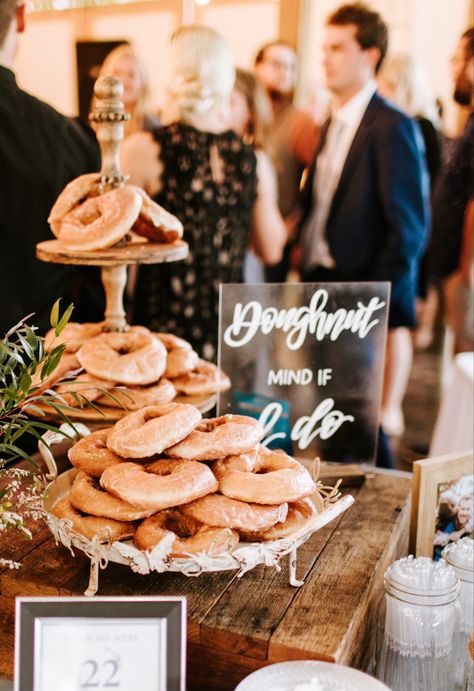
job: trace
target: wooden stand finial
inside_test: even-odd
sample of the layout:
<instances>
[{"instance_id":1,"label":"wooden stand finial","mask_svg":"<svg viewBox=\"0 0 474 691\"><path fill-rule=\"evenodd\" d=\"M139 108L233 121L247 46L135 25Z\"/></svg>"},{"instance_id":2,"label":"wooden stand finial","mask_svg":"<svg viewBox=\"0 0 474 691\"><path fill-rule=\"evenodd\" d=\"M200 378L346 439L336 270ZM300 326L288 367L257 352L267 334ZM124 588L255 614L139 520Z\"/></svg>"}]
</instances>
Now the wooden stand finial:
<instances>
[{"instance_id":1,"label":"wooden stand finial","mask_svg":"<svg viewBox=\"0 0 474 691\"><path fill-rule=\"evenodd\" d=\"M88 118L94 124L98 141L100 146L102 163L101 172L105 184L114 187L122 186L125 179L120 170L120 143L124 137L124 124L131 116L125 112L122 100L123 88L122 84L117 78L110 76L102 76L96 82L94 88L94 108Z\"/></svg>"},{"instance_id":2,"label":"wooden stand finial","mask_svg":"<svg viewBox=\"0 0 474 691\"><path fill-rule=\"evenodd\" d=\"M105 188L114 188L123 186L125 179L120 170L120 143L124 137L124 122L129 119L130 115L126 113L121 98L123 94L123 85L117 78L110 76L102 76L96 82L94 88L95 101L93 110L89 116L89 120L95 124L97 138L100 146L102 163L101 168L102 181ZM105 323L104 330L115 331L124 331L128 328L125 312L123 308L123 293L127 278L127 270L125 265L119 266L103 267L101 272L106 298Z\"/></svg>"}]
</instances>

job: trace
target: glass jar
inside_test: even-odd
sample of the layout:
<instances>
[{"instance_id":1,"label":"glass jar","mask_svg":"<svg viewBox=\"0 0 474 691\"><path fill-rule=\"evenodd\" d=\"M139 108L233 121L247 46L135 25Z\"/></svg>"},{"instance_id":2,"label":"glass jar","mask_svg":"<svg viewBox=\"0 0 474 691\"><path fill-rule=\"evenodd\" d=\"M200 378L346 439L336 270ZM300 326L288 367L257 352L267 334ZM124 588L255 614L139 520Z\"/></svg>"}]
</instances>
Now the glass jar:
<instances>
[{"instance_id":1,"label":"glass jar","mask_svg":"<svg viewBox=\"0 0 474 691\"><path fill-rule=\"evenodd\" d=\"M443 550L441 556L446 563L453 567L460 581L459 601L461 609L461 614L458 628L455 634L455 646L454 671L455 689L463 690L467 664L470 660L469 649L469 643L474 633L474 540L468 536L458 541L448 544Z\"/></svg>"},{"instance_id":2,"label":"glass jar","mask_svg":"<svg viewBox=\"0 0 474 691\"><path fill-rule=\"evenodd\" d=\"M453 661L454 657L454 638L458 625L460 614L458 595L460 583L454 569L443 561L436 562L426 557L415 558L410 556L393 563L387 570L384 577L385 597L385 620L383 640L377 666L376 676L394 691L452 691L454 687Z\"/></svg>"}]
</instances>

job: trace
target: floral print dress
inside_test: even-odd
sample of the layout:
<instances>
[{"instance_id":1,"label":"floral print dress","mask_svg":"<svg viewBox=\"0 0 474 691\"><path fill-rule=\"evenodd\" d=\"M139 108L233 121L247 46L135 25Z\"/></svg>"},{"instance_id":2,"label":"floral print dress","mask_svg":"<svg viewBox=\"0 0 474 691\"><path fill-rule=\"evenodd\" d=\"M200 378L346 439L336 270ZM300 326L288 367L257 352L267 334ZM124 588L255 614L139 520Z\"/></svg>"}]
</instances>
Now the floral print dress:
<instances>
[{"instance_id":1,"label":"floral print dress","mask_svg":"<svg viewBox=\"0 0 474 691\"><path fill-rule=\"evenodd\" d=\"M201 356L210 360L217 360L219 284L241 282L244 257L248 246L252 209L256 196L256 161L254 151L230 130L219 134L204 132L184 123L175 123L154 131L153 136L160 148L160 160L163 167L161 179L162 187L154 200L180 219L184 227L183 239L189 244L189 255L185 260L168 264L148 265L139 267L135 300L134 322L144 325L155 331L168 331L189 341ZM212 164L213 156L219 167L218 177Z\"/></svg>"}]
</instances>

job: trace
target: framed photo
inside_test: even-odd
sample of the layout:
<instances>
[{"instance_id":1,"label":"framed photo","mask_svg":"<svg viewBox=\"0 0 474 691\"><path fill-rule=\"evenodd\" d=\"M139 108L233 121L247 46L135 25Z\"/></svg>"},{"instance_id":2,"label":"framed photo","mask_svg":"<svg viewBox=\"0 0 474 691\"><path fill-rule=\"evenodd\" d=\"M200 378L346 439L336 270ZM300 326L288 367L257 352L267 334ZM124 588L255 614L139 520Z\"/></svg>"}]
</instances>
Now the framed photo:
<instances>
[{"instance_id":1,"label":"framed photo","mask_svg":"<svg viewBox=\"0 0 474 691\"><path fill-rule=\"evenodd\" d=\"M96 597L92 598L44 597L21 597L16 600L15 667L15 691L50 691L54 689L135 691L185 691L186 635L186 599L177 597Z\"/></svg>"},{"instance_id":2,"label":"framed photo","mask_svg":"<svg viewBox=\"0 0 474 691\"><path fill-rule=\"evenodd\" d=\"M444 547L449 543L467 536L474 537L474 498L473 494L474 482L474 457L472 451L461 454L452 454L413 462L413 490L410 533L410 552L418 556L428 556L438 560Z\"/></svg>"}]
</instances>

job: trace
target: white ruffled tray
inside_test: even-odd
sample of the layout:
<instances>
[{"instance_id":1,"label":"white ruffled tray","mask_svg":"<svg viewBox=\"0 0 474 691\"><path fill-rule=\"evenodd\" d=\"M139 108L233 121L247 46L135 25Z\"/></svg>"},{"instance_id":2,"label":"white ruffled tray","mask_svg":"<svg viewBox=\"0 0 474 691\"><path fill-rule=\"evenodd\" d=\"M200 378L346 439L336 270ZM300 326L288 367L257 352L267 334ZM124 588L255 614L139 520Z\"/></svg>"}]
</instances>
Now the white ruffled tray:
<instances>
[{"instance_id":1,"label":"white ruffled tray","mask_svg":"<svg viewBox=\"0 0 474 691\"><path fill-rule=\"evenodd\" d=\"M230 570L238 570L238 577L260 564L280 569L279 562L283 556L290 554L289 569L289 583L297 588L304 583L296 579L296 566L297 548L309 538L311 534L326 525L352 505L354 498L348 494L334 502L330 500L322 500L320 510L310 523L290 537L267 542L254 543L242 542L231 552L217 555L199 554L190 554L188 558L171 558L172 536L165 538L151 550L142 551L136 548L131 540L109 542L106 534L99 534L90 540L74 531L70 520L57 518L50 513L52 506L60 499L67 494L78 471L73 468L59 475L50 446L65 440L64 434L48 432L43 437L46 443L39 442L39 450L48 468L50 482L47 486L42 506L43 516L55 539L69 549L74 557L73 547L84 552L90 559L90 579L85 595L92 596L97 592L99 583L99 569L104 569L110 561L126 565L135 572L142 574L170 571L179 572L187 576L197 576L206 572ZM72 438L78 437L75 430L85 437L90 431L83 425L77 422L73 427L64 424L60 429Z\"/></svg>"}]
</instances>

